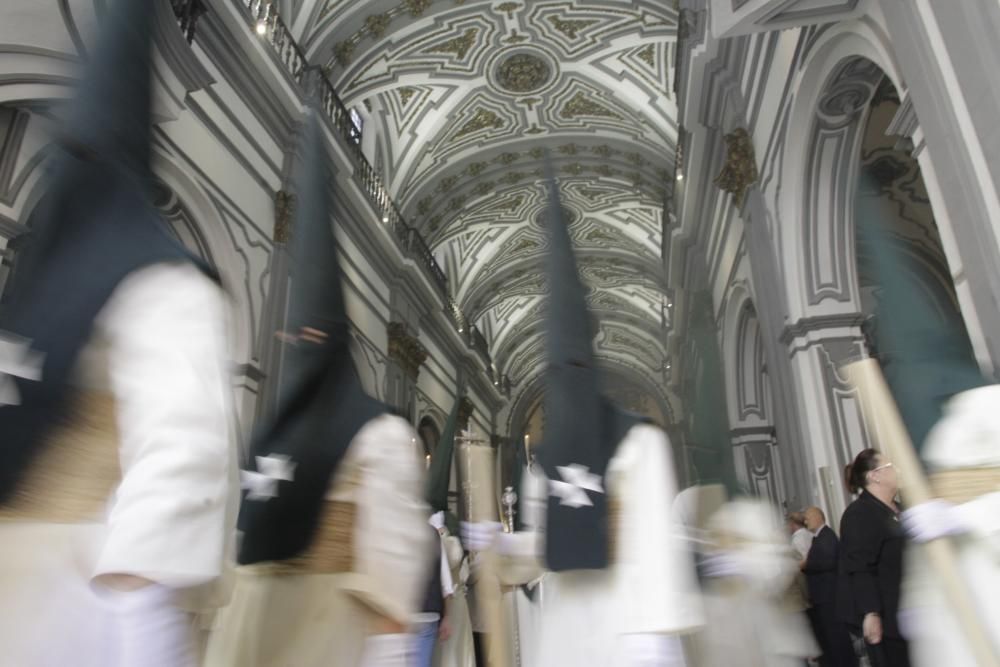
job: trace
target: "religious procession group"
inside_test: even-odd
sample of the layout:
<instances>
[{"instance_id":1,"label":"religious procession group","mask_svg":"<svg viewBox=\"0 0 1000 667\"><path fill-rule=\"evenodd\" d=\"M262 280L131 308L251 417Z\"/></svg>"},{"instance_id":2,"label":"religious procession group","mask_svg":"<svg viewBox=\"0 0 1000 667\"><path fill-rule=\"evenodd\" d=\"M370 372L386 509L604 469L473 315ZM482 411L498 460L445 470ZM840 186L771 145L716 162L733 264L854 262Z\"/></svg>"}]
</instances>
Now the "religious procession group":
<instances>
[{"instance_id":1,"label":"religious procession group","mask_svg":"<svg viewBox=\"0 0 1000 667\"><path fill-rule=\"evenodd\" d=\"M52 160L50 182L0 320L0 659L1 667L451 667L640 667L802 665L820 654L801 609L786 596L799 567L772 507L754 500L729 498L723 484L679 489L665 432L616 408L601 395L588 313L554 179L550 175L548 352L545 443L524 462L517 521L501 524L492 450L467 433L456 438L454 412L427 471L411 425L365 394L353 371L329 197L331 177L315 113L304 114L297 180L294 272L278 405L253 438L250 460L241 466L234 446L225 357L224 296L216 276L167 235L150 200L150 2L115 2ZM1000 648L998 505L995 483L957 505L924 502L906 524L919 541L958 549L960 566L915 552L915 567L953 573L950 580L921 575L901 603L880 598L878 563L859 559L845 575L854 592L844 621L862 630L871 613L907 612L916 665L977 665ZM995 471L1000 435L996 388L980 382L950 388L954 407L935 430L939 466ZM447 504L453 455L462 475L461 525ZM953 608L964 597L949 587L963 589L980 637ZM886 638L901 624L885 619ZM880 483L874 466L863 481ZM878 530L896 521L894 508Z\"/></svg>"}]
</instances>

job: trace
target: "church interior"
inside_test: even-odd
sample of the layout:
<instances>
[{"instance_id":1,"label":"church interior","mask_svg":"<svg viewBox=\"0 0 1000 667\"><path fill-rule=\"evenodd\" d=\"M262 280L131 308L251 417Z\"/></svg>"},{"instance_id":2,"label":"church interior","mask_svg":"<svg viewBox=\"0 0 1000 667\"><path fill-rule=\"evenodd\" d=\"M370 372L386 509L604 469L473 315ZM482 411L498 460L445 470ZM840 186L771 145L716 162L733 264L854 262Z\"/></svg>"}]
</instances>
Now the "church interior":
<instances>
[{"instance_id":1,"label":"church interior","mask_svg":"<svg viewBox=\"0 0 1000 667\"><path fill-rule=\"evenodd\" d=\"M283 328L294 286L291 247L298 198L292 184L304 108L318 107L322 142L331 159L331 191L355 373L366 391L411 424L429 461L457 401L459 428L489 443L497 454L502 487L515 484L516 470L545 439L547 163L553 169L593 323L593 346L606 396L666 431L679 487L723 481L786 512L814 505L838 519L852 499L842 473L860 451L877 445L878 433L844 367L852 361L893 357L875 341L887 317L878 251L857 223L859 207L876 200L890 213L891 241L906 257L929 313L961 329L965 354L991 382L1000 376L1000 86L999 3L994 0L257 0L175 0L154 2L153 201L175 238L219 275L226 296L227 352L235 412L233 428L245 456L255 426L279 402ZM0 14L0 309L8 293L46 185L46 163L107 0L3 0Z\"/></svg>"}]
</instances>

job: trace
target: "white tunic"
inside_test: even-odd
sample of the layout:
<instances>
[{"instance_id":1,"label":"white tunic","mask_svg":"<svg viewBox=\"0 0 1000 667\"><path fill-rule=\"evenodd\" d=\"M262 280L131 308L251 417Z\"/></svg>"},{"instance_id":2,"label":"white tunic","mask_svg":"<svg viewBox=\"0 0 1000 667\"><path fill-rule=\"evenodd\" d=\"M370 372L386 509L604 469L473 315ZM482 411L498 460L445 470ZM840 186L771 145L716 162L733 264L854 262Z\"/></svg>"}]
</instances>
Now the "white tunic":
<instances>
[{"instance_id":1,"label":"white tunic","mask_svg":"<svg viewBox=\"0 0 1000 667\"><path fill-rule=\"evenodd\" d=\"M218 627L210 638L205 667L355 667L376 619L383 616L406 626L419 610L431 556L440 552L431 548L433 537L428 528L429 509L423 499L423 462L414 446L416 434L405 420L386 414L369 421L355 436L331 483L327 499L355 504L352 571L328 574L275 572L269 563L237 567L237 579L230 606L220 614Z\"/></svg>"},{"instance_id":2,"label":"white tunic","mask_svg":"<svg viewBox=\"0 0 1000 667\"><path fill-rule=\"evenodd\" d=\"M238 489L235 456L228 426L229 391L224 370L224 303L220 289L190 264L161 264L138 270L121 282L96 319L92 337L80 360L79 381L88 389L110 390L115 402L122 481L108 502L106 514L78 523L0 520L0 659L4 665L98 667L113 665L115 623L113 612L91 589L91 579L102 574L124 573L140 576L186 593L187 606L194 611L225 597L220 585L232 550Z\"/></svg>"},{"instance_id":3,"label":"white tunic","mask_svg":"<svg viewBox=\"0 0 1000 667\"><path fill-rule=\"evenodd\" d=\"M970 588L978 617L996 652L1000 653L1000 504L1000 421L1000 385L991 385L956 394L946 405L943 417L927 435L923 455L929 465L936 470L960 469L992 472L992 490L956 506L953 519L966 528L965 532L952 538L958 557L958 570ZM942 587L921 546L912 544L905 550L899 619L901 630L910 641L911 662L917 667L945 665L952 667L972 667L976 664Z\"/></svg>"},{"instance_id":4,"label":"white tunic","mask_svg":"<svg viewBox=\"0 0 1000 667\"><path fill-rule=\"evenodd\" d=\"M609 496L615 498L620 509L612 565L606 569L544 574L538 594L536 646L524 652L532 661L522 661L523 667L616 667L622 664L622 644L625 634L681 634L693 631L702 624L702 613L692 556L686 542L683 529L672 520L671 505L678 491L667 436L656 427L641 423L630 430L610 461L604 486ZM525 481L525 521L541 532L541 516L530 517L529 506L543 507L548 495L547 482L533 475Z\"/></svg>"}]
</instances>

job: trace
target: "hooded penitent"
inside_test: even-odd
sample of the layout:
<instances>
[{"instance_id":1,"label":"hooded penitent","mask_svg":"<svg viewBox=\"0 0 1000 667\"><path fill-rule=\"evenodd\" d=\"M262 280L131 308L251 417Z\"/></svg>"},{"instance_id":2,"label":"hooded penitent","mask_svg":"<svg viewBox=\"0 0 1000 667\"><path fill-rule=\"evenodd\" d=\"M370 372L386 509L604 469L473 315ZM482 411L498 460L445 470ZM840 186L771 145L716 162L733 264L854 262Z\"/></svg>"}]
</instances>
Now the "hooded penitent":
<instances>
[{"instance_id":1,"label":"hooded penitent","mask_svg":"<svg viewBox=\"0 0 1000 667\"><path fill-rule=\"evenodd\" d=\"M987 384L976 363L960 315L936 278L927 279L928 269L919 264L919 248L893 232L891 224L894 214L879 195L881 191L873 177L863 174L856 208L858 260L871 274L879 288L875 341L885 377L913 443L919 453L929 431L941 416L944 403L955 394Z\"/></svg>"},{"instance_id":2,"label":"hooded penitent","mask_svg":"<svg viewBox=\"0 0 1000 667\"><path fill-rule=\"evenodd\" d=\"M546 525L546 566L553 571L605 568L609 562L608 506L604 480L609 461L627 432L640 419L620 411L601 395L599 375L592 348L593 331L586 301L586 293L578 275L567 224L560 201L557 184L548 165L549 202L547 224L549 247L546 269L549 291L546 316L546 345L548 361L544 402L545 432L537 457L551 483Z\"/></svg>"},{"instance_id":3,"label":"hooded penitent","mask_svg":"<svg viewBox=\"0 0 1000 667\"><path fill-rule=\"evenodd\" d=\"M349 321L346 313L329 196L333 184L316 113L311 111L305 121L296 181L296 203L293 230L290 304L286 330L295 340L284 347L277 410L256 435L251 450L250 468L244 475L249 490L242 505L239 523L243 536L238 560L243 564L288 559L300 554L309 546L319 524L325 495L335 471L355 436L367 422L388 411L385 406L366 395L355 372L349 349Z\"/></svg>"},{"instance_id":4,"label":"hooded penitent","mask_svg":"<svg viewBox=\"0 0 1000 667\"><path fill-rule=\"evenodd\" d=\"M427 478L426 499L431 508L432 512L444 512L448 529L452 535L458 535L458 524L457 519L449 509L448 497L454 453L455 438L457 430L458 413L462 402L461 396L457 398L432 456Z\"/></svg>"},{"instance_id":5,"label":"hooded penitent","mask_svg":"<svg viewBox=\"0 0 1000 667\"><path fill-rule=\"evenodd\" d=\"M133 271L155 263L195 261L168 232L150 199L152 5L148 2L116 0L105 18L52 158L45 195L29 220L30 237L17 263L8 303L0 317L0 501L9 495L44 442L46 430L59 419L67 397L69 377L80 352L90 337L94 320L119 283Z\"/></svg>"}]
</instances>

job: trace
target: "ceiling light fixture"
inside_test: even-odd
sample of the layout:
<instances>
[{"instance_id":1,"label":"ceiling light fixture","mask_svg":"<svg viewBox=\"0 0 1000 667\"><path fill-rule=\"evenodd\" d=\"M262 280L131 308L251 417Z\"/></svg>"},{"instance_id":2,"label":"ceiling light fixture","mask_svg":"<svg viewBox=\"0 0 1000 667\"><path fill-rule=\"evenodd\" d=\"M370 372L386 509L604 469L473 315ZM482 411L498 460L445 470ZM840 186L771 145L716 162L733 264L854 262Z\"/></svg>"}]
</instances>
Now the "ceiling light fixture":
<instances>
[{"instance_id":1,"label":"ceiling light fixture","mask_svg":"<svg viewBox=\"0 0 1000 667\"><path fill-rule=\"evenodd\" d=\"M260 36L264 36L267 32L267 24L265 20L260 20L256 25L256 33Z\"/></svg>"},{"instance_id":2,"label":"ceiling light fixture","mask_svg":"<svg viewBox=\"0 0 1000 667\"><path fill-rule=\"evenodd\" d=\"M384 223L388 223L389 221L389 217L387 216L383 216L382 221Z\"/></svg>"},{"instance_id":3,"label":"ceiling light fixture","mask_svg":"<svg viewBox=\"0 0 1000 667\"><path fill-rule=\"evenodd\" d=\"M676 180L679 181L683 181L684 177L683 173L682 172L678 172L676 176Z\"/></svg>"}]
</instances>

